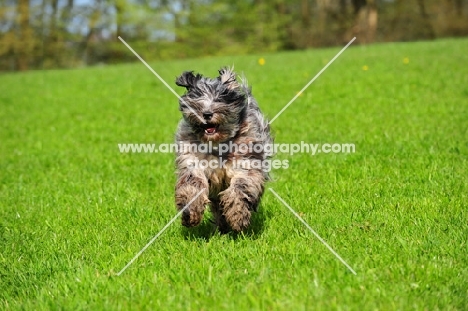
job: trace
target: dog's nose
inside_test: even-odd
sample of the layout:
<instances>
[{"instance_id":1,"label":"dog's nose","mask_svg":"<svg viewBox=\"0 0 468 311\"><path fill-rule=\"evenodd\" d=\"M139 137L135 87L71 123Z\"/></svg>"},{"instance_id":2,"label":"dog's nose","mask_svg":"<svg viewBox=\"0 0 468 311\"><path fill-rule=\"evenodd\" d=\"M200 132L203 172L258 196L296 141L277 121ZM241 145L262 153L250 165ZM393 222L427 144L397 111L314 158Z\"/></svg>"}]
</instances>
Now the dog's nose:
<instances>
[{"instance_id":1,"label":"dog's nose","mask_svg":"<svg viewBox=\"0 0 468 311\"><path fill-rule=\"evenodd\" d=\"M204 119L208 121L212 118L213 114L214 113L209 113L209 112L207 113L203 113L203 115Z\"/></svg>"}]
</instances>

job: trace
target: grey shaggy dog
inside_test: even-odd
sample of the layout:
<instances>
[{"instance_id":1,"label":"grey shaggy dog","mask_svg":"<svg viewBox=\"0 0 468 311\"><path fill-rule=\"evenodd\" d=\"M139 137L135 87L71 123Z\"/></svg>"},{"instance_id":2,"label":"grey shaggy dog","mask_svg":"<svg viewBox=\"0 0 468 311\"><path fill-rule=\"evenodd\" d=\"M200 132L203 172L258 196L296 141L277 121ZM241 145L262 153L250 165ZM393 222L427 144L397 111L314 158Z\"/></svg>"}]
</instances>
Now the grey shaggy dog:
<instances>
[{"instance_id":1,"label":"grey shaggy dog","mask_svg":"<svg viewBox=\"0 0 468 311\"><path fill-rule=\"evenodd\" d=\"M268 169L259 166L258 162L263 162L273 155L264 148L236 148L243 144L251 146L272 144L269 125L261 112L257 103L253 97L245 79L238 82L234 70L226 67L219 70L219 76L213 79L188 71L182 73L176 80L177 85L186 88L186 92L179 101L179 107L183 117L178 126L176 141L178 145L212 145L212 149L208 151L190 148L178 148L176 161L177 171L177 181L175 189L175 200L178 211L182 209L203 189L202 194L197 197L182 214L182 224L187 227L198 226L202 220L206 204L210 205L211 211L214 217L213 221L223 234L232 230L238 233L249 226L252 211L256 211L264 190L265 183L269 178ZM219 163L216 167L209 166L193 165L203 160ZM219 147L224 144L224 148L230 143L229 151Z\"/></svg>"}]
</instances>

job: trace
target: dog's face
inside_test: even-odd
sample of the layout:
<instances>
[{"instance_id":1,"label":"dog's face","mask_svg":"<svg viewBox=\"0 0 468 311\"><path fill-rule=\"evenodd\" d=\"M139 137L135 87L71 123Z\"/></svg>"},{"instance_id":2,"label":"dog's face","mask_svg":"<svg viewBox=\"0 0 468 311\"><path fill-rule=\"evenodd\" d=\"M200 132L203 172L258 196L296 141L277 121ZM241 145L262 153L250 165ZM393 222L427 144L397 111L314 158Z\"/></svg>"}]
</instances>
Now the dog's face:
<instances>
[{"instance_id":1,"label":"dog's face","mask_svg":"<svg viewBox=\"0 0 468 311\"><path fill-rule=\"evenodd\" d=\"M236 80L236 74L230 69L224 68L219 71L219 76L213 79L205 77L199 74L194 75L193 72L185 72L175 80L178 86L186 87L187 91L179 102L179 106L185 120L190 126L200 141L222 142L234 137L237 133L244 118L247 106L246 93L243 88Z\"/></svg>"}]
</instances>

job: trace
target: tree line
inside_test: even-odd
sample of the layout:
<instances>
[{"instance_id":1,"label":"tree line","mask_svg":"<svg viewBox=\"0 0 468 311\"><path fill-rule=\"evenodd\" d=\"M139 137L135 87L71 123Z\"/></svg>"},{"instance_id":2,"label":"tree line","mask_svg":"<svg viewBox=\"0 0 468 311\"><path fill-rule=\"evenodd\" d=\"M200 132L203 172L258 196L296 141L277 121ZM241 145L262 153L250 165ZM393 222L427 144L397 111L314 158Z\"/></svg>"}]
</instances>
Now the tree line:
<instances>
[{"instance_id":1,"label":"tree line","mask_svg":"<svg viewBox=\"0 0 468 311\"><path fill-rule=\"evenodd\" d=\"M374 42L424 40L448 36L468 36L468 0L240 0L236 1L218 0L0 0L0 71L58 68L66 68L104 63L115 63L135 60L131 53L118 39L119 35L130 44L147 60L194 57L209 55L239 54L300 49L344 44L356 35L357 43L366 44Z\"/></svg>"}]
</instances>

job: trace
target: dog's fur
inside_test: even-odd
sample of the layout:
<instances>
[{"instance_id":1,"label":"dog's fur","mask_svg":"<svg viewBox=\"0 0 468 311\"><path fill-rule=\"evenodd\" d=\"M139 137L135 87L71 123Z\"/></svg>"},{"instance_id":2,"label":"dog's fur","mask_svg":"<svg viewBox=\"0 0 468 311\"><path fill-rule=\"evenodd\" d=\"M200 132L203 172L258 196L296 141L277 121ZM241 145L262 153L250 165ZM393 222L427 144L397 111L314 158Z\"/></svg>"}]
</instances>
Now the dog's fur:
<instances>
[{"instance_id":1,"label":"dog's fur","mask_svg":"<svg viewBox=\"0 0 468 311\"><path fill-rule=\"evenodd\" d=\"M262 161L270 157L271 153L263 151L259 153L231 150L221 155L216 148L220 143L246 144L272 144L269 125L263 116L256 101L253 97L245 79L239 82L236 79L236 73L230 68L219 69L219 76L213 79L191 72L183 72L176 80L176 84L187 89L178 104L183 117L178 126L176 137L177 143L198 144L213 144L215 151L211 153L192 152L191 150L178 150L176 159L177 173L177 181L175 189L175 200L178 210L183 209L201 190L205 189L189 206L182 215L182 224L188 227L197 226L202 221L205 205L210 205L215 223L223 234L232 230L238 232L250 226L251 211L256 211L264 190L264 184L269 178L268 172L261 168L251 168L247 169L233 165L233 161L243 160L247 161L258 160ZM227 160L224 167L203 169L191 167L190 162L202 160ZM201 121L202 117L206 124Z\"/></svg>"}]
</instances>

